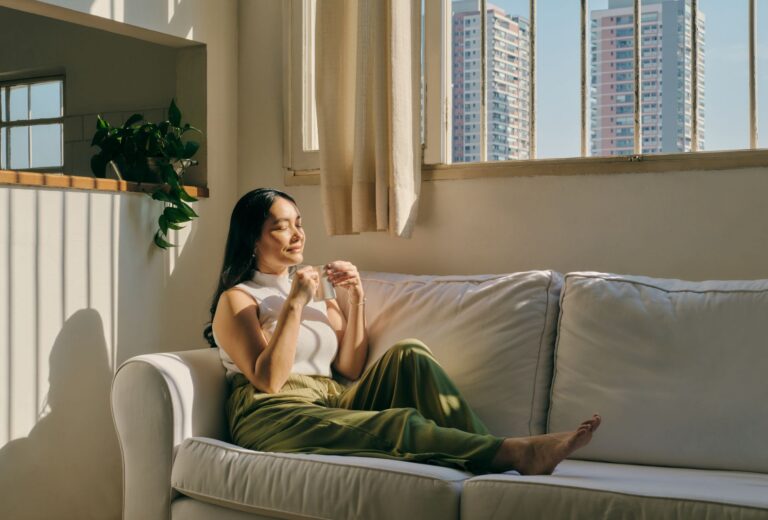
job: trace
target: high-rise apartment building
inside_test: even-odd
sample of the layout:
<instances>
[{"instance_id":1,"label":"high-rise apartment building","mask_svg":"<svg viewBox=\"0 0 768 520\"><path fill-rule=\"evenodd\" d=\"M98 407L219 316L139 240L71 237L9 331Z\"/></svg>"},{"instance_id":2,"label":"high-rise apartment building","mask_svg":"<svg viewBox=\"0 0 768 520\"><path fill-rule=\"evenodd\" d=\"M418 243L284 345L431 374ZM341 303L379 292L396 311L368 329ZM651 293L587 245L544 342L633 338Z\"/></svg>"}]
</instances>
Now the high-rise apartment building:
<instances>
[{"instance_id":1,"label":"high-rise apartment building","mask_svg":"<svg viewBox=\"0 0 768 520\"><path fill-rule=\"evenodd\" d=\"M519 16L510 16L499 7L488 4L486 59L486 75L487 103L486 107L487 135L486 147L488 160L528 159L530 149L529 88L529 21ZM481 161L481 57L481 6L479 0L452 1L452 81L453 85L452 124L453 162Z\"/></svg>"},{"instance_id":2,"label":"high-rise apartment building","mask_svg":"<svg viewBox=\"0 0 768 520\"><path fill-rule=\"evenodd\" d=\"M668 153L690 151L692 135L692 110L691 25L690 0L643 0L641 18L641 121L642 153ZM591 152L592 156L627 155L634 153L634 74L633 70L634 36L633 0L609 0L608 9L591 11ZM703 151L705 134L704 121L704 40L704 14L698 12L698 148Z\"/></svg>"}]
</instances>

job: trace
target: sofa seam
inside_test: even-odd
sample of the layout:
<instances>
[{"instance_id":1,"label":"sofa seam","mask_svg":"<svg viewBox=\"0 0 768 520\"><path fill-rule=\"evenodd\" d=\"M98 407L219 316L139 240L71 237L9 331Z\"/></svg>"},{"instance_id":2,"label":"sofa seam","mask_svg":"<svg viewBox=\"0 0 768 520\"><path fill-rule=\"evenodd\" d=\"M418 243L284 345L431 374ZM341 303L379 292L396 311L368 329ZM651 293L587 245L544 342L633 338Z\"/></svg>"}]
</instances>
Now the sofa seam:
<instances>
[{"instance_id":1,"label":"sofa seam","mask_svg":"<svg viewBox=\"0 0 768 520\"><path fill-rule=\"evenodd\" d=\"M363 466L352 466L329 461L322 461L311 459L288 457L290 459L317 464L324 466L330 465L331 466L347 468L356 468L367 472L378 471L406 476L412 478L440 483L454 482L462 484L471 478L451 480L440 478L421 475L417 475L403 471L375 468L370 468ZM243 450L247 450L253 453L257 453L261 456L272 459L286 460L285 458L275 454L275 452L267 452L254 450L250 450L240 447L219 446L216 444L208 442L202 437L191 437L188 442L197 442L229 451L239 453ZM300 455L309 455L307 454L297 454Z\"/></svg>"},{"instance_id":2,"label":"sofa seam","mask_svg":"<svg viewBox=\"0 0 768 520\"><path fill-rule=\"evenodd\" d=\"M559 307L558 312L555 343L553 348L552 361L552 373L549 394L549 400L546 421L546 426L545 433L549 433L550 429L551 418L554 399L554 394L557 372L557 358L561 336L561 332L564 310L564 303L567 290L568 275L564 275L560 296L557 303Z\"/></svg>"},{"instance_id":3,"label":"sofa seam","mask_svg":"<svg viewBox=\"0 0 768 520\"><path fill-rule=\"evenodd\" d=\"M536 363L534 373L532 393L529 416L528 427L528 434L533 436L532 425L534 418L534 410L537 393L537 384L539 377L539 368L541 361L541 354L545 333L547 326L549 311L550 291L554 277L554 273L551 269L549 272L550 276L546 288L546 299L542 327L540 335Z\"/></svg>"},{"instance_id":4,"label":"sofa seam","mask_svg":"<svg viewBox=\"0 0 768 520\"><path fill-rule=\"evenodd\" d=\"M764 508L750 505L743 505L688 498L662 497L634 494L627 492L605 490L579 487L574 485L538 483L502 480L476 480L470 479L466 484L473 487L488 483L499 485L508 486L507 482L514 482L513 486L521 486L538 487L570 489L609 495L616 495L630 497L639 497L643 499L654 500L661 500L678 502L699 503L735 507L749 509L764 512L768 511L768 507Z\"/></svg>"},{"instance_id":5,"label":"sofa seam","mask_svg":"<svg viewBox=\"0 0 768 520\"><path fill-rule=\"evenodd\" d=\"M313 520L331 520L330 518L322 516L310 516L294 513L276 508L267 508L255 506L236 500L224 500L218 497L206 493L195 491L180 487L172 486L177 490L184 495L194 499L195 495L206 498L211 500L211 503L218 505L223 502L225 503L230 502L237 505L254 510L253 512L276 512L302 519Z\"/></svg>"},{"instance_id":6,"label":"sofa seam","mask_svg":"<svg viewBox=\"0 0 768 520\"><path fill-rule=\"evenodd\" d=\"M574 278L595 279L643 286L667 293L682 293L705 294L713 293L716 294L727 294L744 293L751 294L768 293L768 288L762 289L713 289L705 290L683 289L669 289L657 286L650 283L623 278L597 275L589 275L574 273L567 273L564 278ZM693 282L682 280L678 280L685 283L705 283L708 281L700 282ZM717 280L712 280L708 282L717 282ZM733 281L722 281L725 282L735 282Z\"/></svg>"},{"instance_id":7,"label":"sofa seam","mask_svg":"<svg viewBox=\"0 0 768 520\"><path fill-rule=\"evenodd\" d=\"M540 273L543 271L524 271L519 273L488 275L443 275L446 276L466 276L468 279L446 280L431 280L427 281L413 280L396 281L384 280L377 278L362 277L362 281L366 283L376 283L395 286L396 285L401 285L403 286L413 284L421 285L446 284L457 284L465 283L480 284L495 280L503 280L511 278L515 275L523 273ZM477 280L469 279L473 276L488 276L483 280ZM403 275L406 276L430 276L428 275Z\"/></svg>"}]
</instances>

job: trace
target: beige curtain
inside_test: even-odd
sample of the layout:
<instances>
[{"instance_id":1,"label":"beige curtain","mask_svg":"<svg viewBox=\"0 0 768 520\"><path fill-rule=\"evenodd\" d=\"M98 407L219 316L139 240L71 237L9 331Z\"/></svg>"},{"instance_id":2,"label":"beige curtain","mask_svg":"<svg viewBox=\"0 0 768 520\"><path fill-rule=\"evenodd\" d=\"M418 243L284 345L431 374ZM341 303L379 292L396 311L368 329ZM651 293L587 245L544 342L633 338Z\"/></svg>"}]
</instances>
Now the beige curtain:
<instances>
[{"instance_id":1,"label":"beige curtain","mask_svg":"<svg viewBox=\"0 0 768 520\"><path fill-rule=\"evenodd\" d=\"M420 90L421 2L408 0L317 0L316 37L316 86L317 116L321 166L321 189L326 227L330 235L351 234L366 231L386 230L394 236L410 237L416 220L421 179Z\"/></svg>"}]
</instances>

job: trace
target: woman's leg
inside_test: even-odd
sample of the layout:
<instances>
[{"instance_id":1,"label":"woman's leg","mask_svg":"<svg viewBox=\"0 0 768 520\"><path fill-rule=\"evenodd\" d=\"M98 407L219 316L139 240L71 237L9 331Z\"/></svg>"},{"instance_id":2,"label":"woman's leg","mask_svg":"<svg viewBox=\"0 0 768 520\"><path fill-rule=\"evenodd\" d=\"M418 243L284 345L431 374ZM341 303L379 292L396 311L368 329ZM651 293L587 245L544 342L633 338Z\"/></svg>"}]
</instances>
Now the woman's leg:
<instances>
[{"instance_id":1,"label":"woman's leg","mask_svg":"<svg viewBox=\"0 0 768 520\"><path fill-rule=\"evenodd\" d=\"M266 451L368 456L421 462L457 468L477 473L489 472L492 461L502 444L503 439L489 435L470 433L453 428L442 427L425 418L415 408L393 408L380 411L354 410L330 407L318 399L293 391L269 395L256 393L249 384L234 389L227 408L233 441L239 445L255 450Z\"/></svg>"},{"instance_id":2,"label":"woman's leg","mask_svg":"<svg viewBox=\"0 0 768 520\"><path fill-rule=\"evenodd\" d=\"M425 418L430 419L440 426L456 428L467 432L487 434L488 430L466 401L434 357L426 345L417 339L406 339L395 344L351 386L341 395L336 406L359 410L383 410L391 408L416 408Z\"/></svg>"}]
</instances>

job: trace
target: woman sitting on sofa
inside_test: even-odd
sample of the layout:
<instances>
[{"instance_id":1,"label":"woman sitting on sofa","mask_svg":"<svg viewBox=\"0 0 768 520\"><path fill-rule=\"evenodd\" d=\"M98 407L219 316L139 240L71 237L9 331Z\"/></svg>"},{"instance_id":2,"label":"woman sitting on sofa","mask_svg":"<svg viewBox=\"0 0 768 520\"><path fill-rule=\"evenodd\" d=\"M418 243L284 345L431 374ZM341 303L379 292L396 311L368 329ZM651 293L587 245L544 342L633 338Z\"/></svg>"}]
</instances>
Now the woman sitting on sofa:
<instances>
[{"instance_id":1,"label":"woman sitting on sofa","mask_svg":"<svg viewBox=\"0 0 768 520\"><path fill-rule=\"evenodd\" d=\"M255 189L242 197L233 210L221 274L211 307L212 320L204 334L212 346L217 346L231 387L226 412L233 441L252 450L364 456L398 459L454 467L477 473L516 470L522 474L548 474L569 454L588 443L602 420L596 415L580 424L575 431L519 438L501 438L490 434L423 343L412 339L399 342L364 372L368 349L364 312L365 298L357 268L348 261L335 261L323 266L333 287L347 292L349 310L346 317L335 299L315 301L320 275L311 267L300 267L306 240L298 207L291 196L273 189ZM334 372L353 383L344 386L334 378Z\"/></svg>"}]
</instances>

